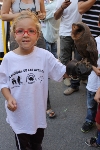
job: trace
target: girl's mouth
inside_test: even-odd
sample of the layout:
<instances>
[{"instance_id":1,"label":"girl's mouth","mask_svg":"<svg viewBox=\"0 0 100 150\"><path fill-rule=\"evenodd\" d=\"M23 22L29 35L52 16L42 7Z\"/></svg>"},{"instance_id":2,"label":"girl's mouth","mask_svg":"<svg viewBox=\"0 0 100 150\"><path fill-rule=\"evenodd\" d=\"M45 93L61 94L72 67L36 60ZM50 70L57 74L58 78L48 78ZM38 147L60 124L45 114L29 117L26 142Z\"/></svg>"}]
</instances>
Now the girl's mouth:
<instances>
[{"instance_id":1,"label":"girl's mouth","mask_svg":"<svg viewBox=\"0 0 100 150\"><path fill-rule=\"evenodd\" d=\"M21 42L31 42L28 40L24 40Z\"/></svg>"}]
</instances>

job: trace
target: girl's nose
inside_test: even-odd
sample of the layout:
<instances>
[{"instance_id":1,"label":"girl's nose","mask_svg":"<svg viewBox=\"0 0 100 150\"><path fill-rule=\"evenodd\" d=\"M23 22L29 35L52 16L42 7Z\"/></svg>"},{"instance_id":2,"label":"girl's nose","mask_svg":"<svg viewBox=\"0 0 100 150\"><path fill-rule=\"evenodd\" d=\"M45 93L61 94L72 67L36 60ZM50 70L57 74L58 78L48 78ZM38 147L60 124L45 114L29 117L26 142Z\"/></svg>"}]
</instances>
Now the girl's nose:
<instances>
[{"instance_id":1,"label":"girl's nose","mask_svg":"<svg viewBox=\"0 0 100 150\"><path fill-rule=\"evenodd\" d=\"M25 29L23 37L24 36L25 36L29 35L27 29L26 31Z\"/></svg>"}]
</instances>

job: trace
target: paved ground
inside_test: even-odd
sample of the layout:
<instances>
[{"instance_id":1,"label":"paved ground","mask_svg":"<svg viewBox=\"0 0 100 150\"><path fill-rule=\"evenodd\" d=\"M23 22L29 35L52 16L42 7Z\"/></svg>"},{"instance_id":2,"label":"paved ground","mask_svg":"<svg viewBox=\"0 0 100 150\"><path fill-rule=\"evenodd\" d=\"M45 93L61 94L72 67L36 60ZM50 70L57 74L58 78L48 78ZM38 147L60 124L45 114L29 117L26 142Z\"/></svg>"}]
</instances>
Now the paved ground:
<instances>
[{"instance_id":1,"label":"paved ground","mask_svg":"<svg viewBox=\"0 0 100 150\"><path fill-rule=\"evenodd\" d=\"M51 119L47 118L48 127L47 128L45 131L45 136L43 142L43 150L94 150L95 148L88 147L85 143L85 140L90 137L95 135L96 131L96 130L95 126L92 131L88 133L85 134L80 131L80 129L84 121L84 120L86 113L86 92L85 85L81 84L80 89L79 91L72 94L73 95L67 96L63 95L63 91L64 91L66 87L63 83L64 82L58 83L50 80L49 83L50 94L51 104L53 109L56 112L57 116L55 119ZM4 107L4 99L0 92L0 150L16 150L15 145L14 136L12 131L8 124L6 123L5 118L6 120L6 115Z\"/></svg>"}]
</instances>

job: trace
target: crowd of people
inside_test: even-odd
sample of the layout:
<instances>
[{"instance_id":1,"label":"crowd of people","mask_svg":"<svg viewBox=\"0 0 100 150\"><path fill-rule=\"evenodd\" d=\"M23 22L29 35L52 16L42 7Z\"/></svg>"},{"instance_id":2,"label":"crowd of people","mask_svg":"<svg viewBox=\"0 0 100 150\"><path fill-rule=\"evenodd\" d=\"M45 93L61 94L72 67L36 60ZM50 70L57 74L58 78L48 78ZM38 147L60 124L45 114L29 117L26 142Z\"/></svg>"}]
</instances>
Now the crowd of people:
<instances>
[{"instance_id":1,"label":"crowd of people","mask_svg":"<svg viewBox=\"0 0 100 150\"><path fill-rule=\"evenodd\" d=\"M9 52L5 55L3 60L0 66L0 89L6 100L5 104L7 115L7 121L10 125L15 133L15 137L17 150L33 150L42 150L42 142L44 135L44 130L47 126L46 119L46 113L50 118L54 118L56 116L55 112L51 109L50 98L48 86L48 82L49 78L59 82L63 80L67 87L67 89L63 92L67 96L74 92L78 92L80 84L80 79L72 78L68 77L66 70L66 66L68 62L72 60L72 54L74 51L74 59L79 61L83 59L78 52L73 40L71 36L72 28L72 24L78 22L83 22L89 26L92 35L95 39L97 44L98 56L97 68L93 66L93 70L90 75L82 80L86 84L87 94L87 115L85 121L82 126L81 131L86 133L86 132L90 131L95 123L96 121L97 131L97 136L95 139L94 137L87 139L85 143L89 146L96 147L100 147L100 80L99 78L100 74L100 55L100 0L50 0L3 0L3 3L1 11L1 19L8 22L12 20L12 24L10 32L10 47ZM57 50L57 41L60 37L60 54L58 57ZM28 124L25 122L28 121Z\"/></svg>"}]
</instances>

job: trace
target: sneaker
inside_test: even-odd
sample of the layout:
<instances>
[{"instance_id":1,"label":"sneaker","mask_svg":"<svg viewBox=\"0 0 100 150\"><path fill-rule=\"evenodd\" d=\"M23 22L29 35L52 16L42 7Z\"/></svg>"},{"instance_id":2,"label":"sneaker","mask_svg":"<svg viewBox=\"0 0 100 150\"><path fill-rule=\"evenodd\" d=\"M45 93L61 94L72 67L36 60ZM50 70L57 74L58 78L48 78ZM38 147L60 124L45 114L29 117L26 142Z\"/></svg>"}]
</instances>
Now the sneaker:
<instances>
[{"instance_id":1,"label":"sneaker","mask_svg":"<svg viewBox=\"0 0 100 150\"><path fill-rule=\"evenodd\" d=\"M98 145L97 142L96 138L91 137L91 139L87 139L85 143L86 144L89 146L98 148L99 147L100 147L99 143Z\"/></svg>"},{"instance_id":2,"label":"sneaker","mask_svg":"<svg viewBox=\"0 0 100 150\"><path fill-rule=\"evenodd\" d=\"M93 122L88 122L86 121L83 125L81 129L82 132L87 132L91 130L93 126Z\"/></svg>"},{"instance_id":3,"label":"sneaker","mask_svg":"<svg viewBox=\"0 0 100 150\"><path fill-rule=\"evenodd\" d=\"M75 89L74 89L70 87L68 88L64 91L65 96L66 95L69 95L73 93L74 92L79 91L79 87Z\"/></svg>"},{"instance_id":4,"label":"sneaker","mask_svg":"<svg viewBox=\"0 0 100 150\"><path fill-rule=\"evenodd\" d=\"M71 85L70 80L70 78L66 78L65 80L64 78L64 83L65 85L70 86Z\"/></svg>"}]
</instances>

